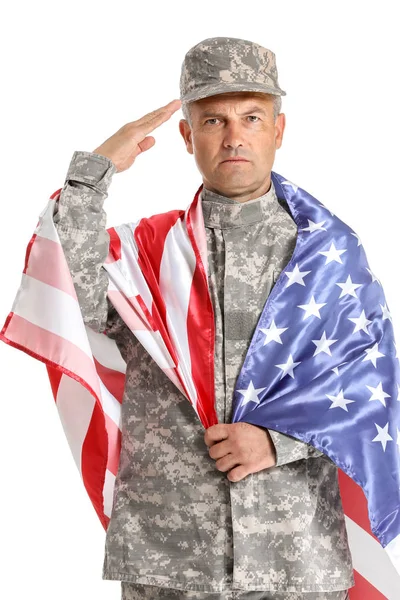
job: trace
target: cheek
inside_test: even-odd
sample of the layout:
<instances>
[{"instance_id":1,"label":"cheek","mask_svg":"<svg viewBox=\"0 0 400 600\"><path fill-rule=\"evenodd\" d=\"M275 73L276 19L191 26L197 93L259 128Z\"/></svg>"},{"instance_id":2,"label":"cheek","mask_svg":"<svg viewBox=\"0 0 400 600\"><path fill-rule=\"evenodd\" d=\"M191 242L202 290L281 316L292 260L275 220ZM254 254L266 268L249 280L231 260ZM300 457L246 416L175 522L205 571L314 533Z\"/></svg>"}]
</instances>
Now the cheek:
<instances>
[{"instance_id":1,"label":"cheek","mask_svg":"<svg viewBox=\"0 0 400 600\"><path fill-rule=\"evenodd\" d=\"M216 153L213 144L210 144L210 140L196 140L193 145L195 155L197 163L202 165L206 167L212 165L214 161L214 157Z\"/></svg>"}]
</instances>

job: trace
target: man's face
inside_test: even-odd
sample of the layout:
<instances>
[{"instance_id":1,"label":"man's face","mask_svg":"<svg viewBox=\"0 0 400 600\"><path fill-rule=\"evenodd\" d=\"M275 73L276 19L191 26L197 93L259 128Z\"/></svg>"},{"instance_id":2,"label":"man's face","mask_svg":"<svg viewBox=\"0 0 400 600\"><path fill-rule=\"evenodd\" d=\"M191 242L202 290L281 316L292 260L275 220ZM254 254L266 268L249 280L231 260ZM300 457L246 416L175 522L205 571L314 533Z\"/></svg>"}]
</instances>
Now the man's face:
<instances>
[{"instance_id":1,"label":"man's face","mask_svg":"<svg viewBox=\"0 0 400 600\"><path fill-rule=\"evenodd\" d=\"M190 104L191 126L183 119L179 122L179 129L185 141L188 153L194 154L196 163L203 177L203 183L206 188L242 202L258 197L270 189L270 175L274 161L276 149L281 146L286 116L280 112L275 123L273 116L273 96L265 94L246 92L232 92L201 99ZM246 160L237 162L228 159L241 158Z\"/></svg>"}]
</instances>

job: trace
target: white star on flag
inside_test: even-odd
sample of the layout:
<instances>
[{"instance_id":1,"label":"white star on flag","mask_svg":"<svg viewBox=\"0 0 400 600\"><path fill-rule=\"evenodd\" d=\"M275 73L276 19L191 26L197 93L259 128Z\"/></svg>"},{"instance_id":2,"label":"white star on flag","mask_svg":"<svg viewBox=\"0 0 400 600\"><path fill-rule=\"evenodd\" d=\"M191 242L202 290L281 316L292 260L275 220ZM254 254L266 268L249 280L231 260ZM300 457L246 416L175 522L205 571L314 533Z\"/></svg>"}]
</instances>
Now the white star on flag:
<instances>
[{"instance_id":1,"label":"white star on flag","mask_svg":"<svg viewBox=\"0 0 400 600\"><path fill-rule=\"evenodd\" d=\"M295 268L292 272L287 272L285 273L289 280L286 286L287 287L288 287L295 283L305 286L303 279L307 274L311 273L311 271L306 271L302 272L299 270L298 263L296 263Z\"/></svg>"},{"instance_id":2,"label":"white star on flag","mask_svg":"<svg viewBox=\"0 0 400 600\"><path fill-rule=\"evenodd\" d=\"M305 311L305 314L303 318L303 321L309 317L311 316L315 316L321 319L321 317L319 313L320 308L321 308L327 304L328 303L323 303L317 304L315 301L314 296L313 294L309 303L304 305L297 305L297 306Z\"/></svg>"},{"instance_id":3,"label":"white star on flag","mask_svg":"<svg viewBox=\"0 0 400 600\"><path fill-rule=\"evenodd\" d=\"M367 388L372 392L374 393L372 395L369 399L369 401L378 400L381 402L384 407L386 407L386 405L385 398L390 397L391 397L388 393L384 392L382 388L382 382L380 382L376 388L366 385Z\"/></svg>"},{"instance_id":4,"label":"white star on flag","mask_svg":"<svg viewBox=\"0 0 400 600\"><path fill-rule=\"evenodd\" d=\"M337 396L325 394L332 401L332 405L328 408L330 409L334 408L339 407L348 412L347 404L355 402L354 400L346 399L344 398L343 394L343 390L342 388Z\"/></svg>"},{"instance_id":5,"label":"white star on flag","mask_svg":"<svg viewBox=\"0 0 400 600\"><path fill-rule=\"evenodd\" d=\"M283 370L280 379L281 379L287 374L288 374L293 378L294 378L293 369L300 364L301 360L300 362L294 362L293 359L292 355L290 354L288 359L286 363L283 364L273 365Z\"/></svg>"},{"instance_id":6,"label":"white star on flag","mask_svg":"<svg viewBox=\"0 0 400 600\"><path fill-rule=\"evenodd\" d=\"M365 314L365 310L362 310L362 311L359 317L355 318L349 318L347 319L355 323L356 325L352 333L354 334L355 333L361 330L362 330L366 333L369 334L368 330L366 329L367 327L372 321L371 321L367 319Z\"/></svg>"},{"instance_id":7,"label":"white star on flag","mask_svg":"<svg viewBox=\"0 0 400 600\"><path fill-rule=\"evenodd\" d=\"M308 220L307 218L309 226L300 230L301 231L308 231L311 233L318 230L325 230L326 232L326 228L322 225L327 221L325 220L321 222L317 223L316 223L312 221L309 218Z\"/></svg>"},{"instance_id":8,"label":"white star on flag","mask_svg":"<svg viewBox=\"0 0 400 600\"><path fill-rule=\"evenodd\" d=\"M337 283L335 284L342 288L342 291L339 297L340 298L346 295L351 295L357 298L355 291L356 288L361 287L362 284L358 284L352 283L351 277L350 274L347 278L346 282L342 283Z\"/></svg>"},{"instance_id":9,"label":"white star on flag","mask_svg":"<svg viewBox=\"0 0 400 600\"><path fill-rule=\"evenodd\" d=\"M387 303L385 303L385 305L380 304L381 310L382 310L383 320L388 319L390 319L392 322L392 317L390 312L387 306Z\"/></svg>"},{"instance_id":10,"label":"white star on flag","mask_svg":"<svg viewBox=\"0 0 400 600\"><path fill-rule=\"evenodd\" d=\"M321 340L312 340L312 342L316 345L316 349L313 355L314 356L315 356L321 352L324 352L331 356L331 352L329 346L339 340L335 339L327 339L326 336L326 332L324 331L320 339Z\"/></svg>"},{"instance_id":11,"label":"white star on flag","mask_svg":"<svg viewBox=\"0 0 400 600\"><path fill-rule=\"evenodd\" d=\"M400 401L400 385L398 384L397 383L398 391L397 401Z\"/></svg>"},{"instance_id":12,"label":"white star on flag","mask_svg":"<svg viewBox=\"0 0 400 600\"><path fill-rule=\"evenodd\" d=\"M288 180L284 180L286 181L282 181L282 185L290 185L294 191L296 193L298 189L298 186L292 182Z\"/></svg>"},{"instance_id":13,"label":"white star on flag","mask_svg":"<svg viewBox=\"0 0 400 600\"><path fill-rule=\"evenodd\" d=\"M253 403L259 404L261 400L258 398L258 394L267 388L264 388L266 387L255 389L254 387L252 379L247 390L236 390L243 395L241 402L242 405L246 405L250 402L255 402Z\"/></svg>"},{"instance_id":14,"label":"white star on flag","mask_svg":"<svg viewBox=\"0 0 400 600\"><path fill-rule=\"evenodd\" d=\"M378 351L378 343L375 343L373 347L372 348L368 348L364 351L367 355L363 360L362 362L369 360L373 363L375 368L376 368L376 362L377 358L386 356Z\"/></svg>"},{"instance_id":15,"label":"white star on flag","mask_svg":"<svg viewBox=\"0 0 400 600\"><path fill-rule=\"evenodd\" d=\"M339 374L339 367L345 364L347 364L348 361L347 361L345 362L344 362L339 365L338 366L331 369L338 377Z\"/></svg>"},{"instance_id":16,"label":"white star on flag","mask_svg":"<svg viewBox=\"0 0 400 600\"><path fill-rule=\"evenodd\" d=\"M389 423L387 423L385 427L381 428L380 426L375 423L376 428L377 426L378 435L371 441L376 442L381 442L384 452L386 449L387 441L393 441L393 438L388 433L388 429Z\"/></svg>"},{"instance_id":17,"label":"white star on flag","mask_svg":"<svg viewBox=\"0 0 400 600\"><path fill-rule=\"evenodd\" d=\"M330 247L328 251L319 251L318 253L323 255L326 256L326 260L325 265L333 261L335 261L341 264L343 264L341 259L340 256L348 250L346 249L339 249L341 250L336 249L334 242L332 242Z\"/></svg>"},{"instance_id":18,"label":"white star on flag","mask_svg":"<svg viewBox=\"0 0 400 600\"><path fill-rule=\"evenodd\" d=\"M400 431L398 428L397 430L397 440L396 444L398 445L399 449L400 452Z\"/></svg>"},{"instance_id":19,"label":"white star on flag","mask_svg":"<svg viewBox=\"0 0 400 600\"><path fill-rule=\"evenodd\" d=\"M281 334L289 328L277 328L275 324L275 321L273 320L269 328L265 329L264 328L260 328L260 332L261 330L266 336L263 345L264 346L269 343L269 342L274 341L281 344L283 343L280 337Z\"/></svg>"}]
</instances>

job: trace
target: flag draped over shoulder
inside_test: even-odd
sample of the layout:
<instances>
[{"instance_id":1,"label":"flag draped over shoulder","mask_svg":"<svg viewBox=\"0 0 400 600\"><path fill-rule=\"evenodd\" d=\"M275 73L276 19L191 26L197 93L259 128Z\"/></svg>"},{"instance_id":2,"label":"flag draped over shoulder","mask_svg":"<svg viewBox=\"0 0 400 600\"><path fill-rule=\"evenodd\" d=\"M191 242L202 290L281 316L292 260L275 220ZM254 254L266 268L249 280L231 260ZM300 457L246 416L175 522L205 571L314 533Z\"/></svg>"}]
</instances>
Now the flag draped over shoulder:
<instances>
[{"instance_id":1,"label":"flag draped over shoulder","mask_svg":"<svg viewBox=\"0 0 400 600\"><path fill-rule=\"evenodd\" d=\"M390 312L380 283L370 269L358 235L309 193L272 171L271 176L278 197L286 201L297 227L296 248L266 301L234 389L234 421L243 421L285 433L321 449L341 470L339 479L357 585L350 592L352 600L400 597L400 369ZM44 362L63 427L86 489L105 530L108 526L119 459L121 427L120 417L125 381L126 365L114 341L84 324L71 276L53 220L54 211L61 189L49 199L28 246L21 284L0 335L0 339ZM188 208L164 213L109 229L110 249L104 266L109 276L108 297L135 336L191 404L205 428L217 423L214 392L214 317L207 277L207 245L200 198L201 185Z\"/></svg>"}]
</instances>

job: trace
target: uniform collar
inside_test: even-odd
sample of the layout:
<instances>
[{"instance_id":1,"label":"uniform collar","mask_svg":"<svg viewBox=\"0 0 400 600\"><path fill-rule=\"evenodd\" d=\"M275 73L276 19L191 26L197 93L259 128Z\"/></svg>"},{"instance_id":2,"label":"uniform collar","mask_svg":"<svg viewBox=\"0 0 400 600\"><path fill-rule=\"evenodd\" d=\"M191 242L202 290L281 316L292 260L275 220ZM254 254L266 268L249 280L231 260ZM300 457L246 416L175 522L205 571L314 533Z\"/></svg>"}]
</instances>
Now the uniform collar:
<instances>
[{"instance_id":1,"label":"uniform collar","mask_svg":"<svg viewBox=\"0 0 400 600\"><path fill-rule=\"evenodd\" d=\"M271 178L271 185L269 191L257 198L243 203L212 191L204 187L201 192L201 201L205 226L212 228L226 228L243 226L262 221L274 214L278 208L279 205L274 185Z\"/></svg>"}]
</instances>

